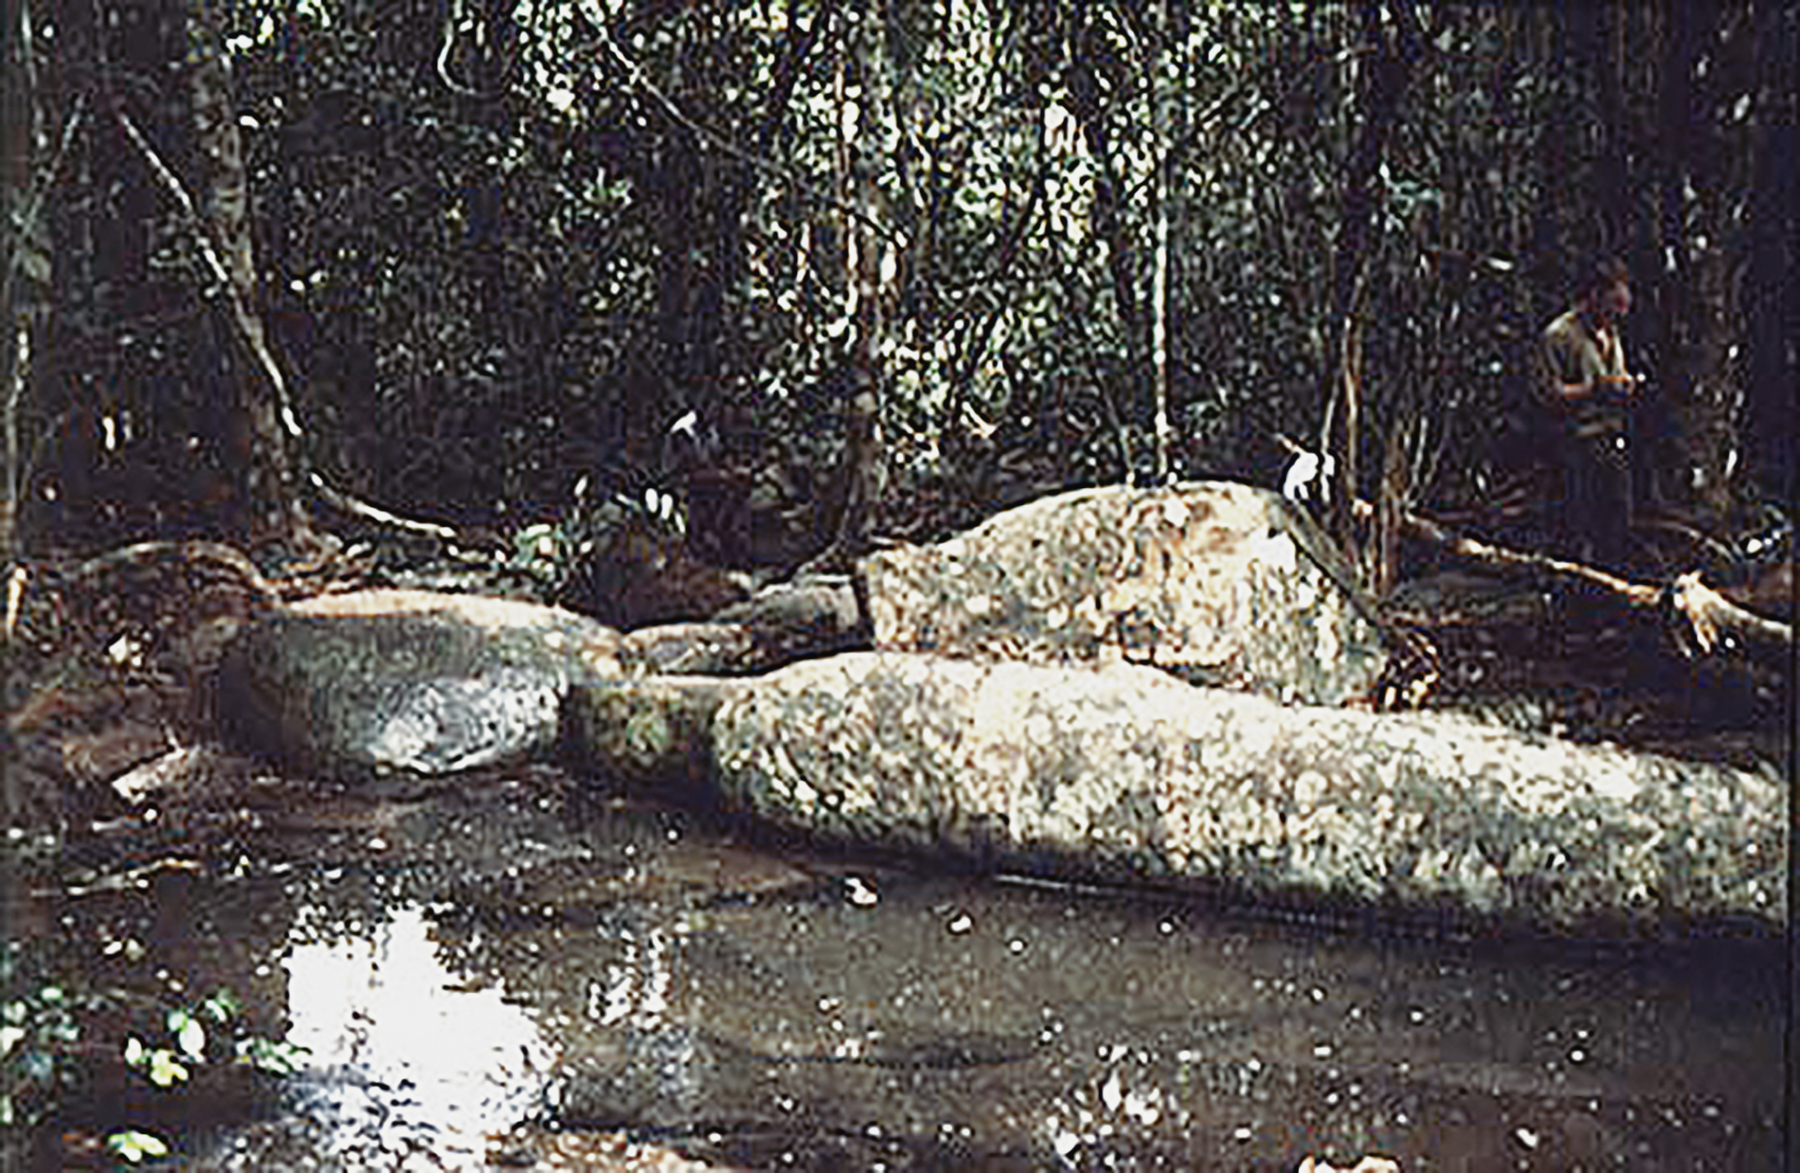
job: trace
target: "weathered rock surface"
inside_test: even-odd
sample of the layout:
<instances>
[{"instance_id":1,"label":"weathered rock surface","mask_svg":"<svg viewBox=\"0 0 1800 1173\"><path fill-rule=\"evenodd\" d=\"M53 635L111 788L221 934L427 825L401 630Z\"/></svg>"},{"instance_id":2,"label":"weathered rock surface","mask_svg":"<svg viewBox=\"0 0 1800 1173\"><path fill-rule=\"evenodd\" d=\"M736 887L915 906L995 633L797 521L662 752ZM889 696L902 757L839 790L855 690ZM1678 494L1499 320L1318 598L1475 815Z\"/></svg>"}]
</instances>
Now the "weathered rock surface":
<instances>
[{"instance_id":1,"label":"weathered rock surface","mask_svg":"<svg viewBox=\"0 0 1800 1173\"><path fill-rule=\"evenodd\" d=\"M710 622L665 624L633 630L622 637L618 658L629 673L683 675L746 675L770 670L801 658L830 654L866 641L858 604L847 577L777 584L760 590L754 597L721 610Z\"/></svg>"},{"instance_id":2,"label":"weathered rock surface","mask_svg":"<svg viewBox=\"0 0 1800 1173\"><path fill-rule=\"evenodd\" d=\"M1152 490L1105 487L1055 495L997 515L968 533L937 545L884 551L863 562L875 648L1038 663L1127 661L1154 665L1193 683L1256 691L1279 699L1334 706L1367 693L1385 666L1377 631L1342 585L1354 582L1312 522L1270 491L1219 481Z\"/></svg>"},{"instance_id":3,"label":"weathered rock surface","mask_svg":"<svg viewBox=\"0 0 1800 1173\"><path fill-rule=\"evenodd\" d=\"M914 655L853 653L794 665L743 685L724 698L712 723L712 754L725 802L780 824L851 843L964 855L1021 870L1222 889L1274 901L1306 901L1525 924L1548 930L1643 929L1742 919L1776 931L1785 925L1785 796L1777 782L1728 768L1547 740L1449 715L1378 716L1354 710L1282 706L1258 696L1191 687L1152 670L1123 664L1100 671L1015 664L983 664Z\"/></svg>"},{"instance_id":4,"label":"weathered rock surface","mask_svg":"<svg viewBox=\"0 0 1800 1173\"><path fill-rule=\"evenodd\" d=\"M1225 891L1261 900L1468 917L1562 931L1663 929L1697 921L1785 927L1785 795L1780 783L1735 769L1571 744L1441 713L1386 717L1337 706L1368 691L1386 656L1317 530L1271 494L1231 484L1142 492L1110 489L1063 495L999 516L957 542L881 554L865 563L868 609L879 644L946 653L852 652L746 675L863 640L864 618L848 582L816 582L767 592L701 622L619 634L573 612L510 601L418 591L377 591L315 599L254 623L233 641L222 672L222 708L241 740L316 773L353 780L391 773L434 775L573 749L583 769L632 786L736 808L786 827L856 845L955 855L1014 870ZM166 755L141 768L147 787L182 763ZM119 767L163 747L122 747Z\"/></svg>"},{"instance_id":5,"label":"weathered rock surface","mask_svg":"<svg viewBox=\"0 0 1800 1173\"><path fill-rule=\"evenodd\" d=\"M694 622L666 624L641 628L625 634L621 639L619 657L622 668L633 674L717 675L737 675L757 670L759 658L755 641L748 627L735 623Z\"/></svg>"},{"instance_id":6,"label":"weathered rock surface","mask_svg":"<svg viewBox=\"0 0 1800 1173\"><path fill-rule=\"evenodd\" d=\"M255 623L238 635L227 656L221 679L221 709L235 735L251 748L273 753L309 771L350 780L397 772L434 775L550 753L559 739L562 700L574 680L618 675L616 632L565 610L506 600L418 591L381 590L313 599Z\"/></svg>"},{"instance_id":7,"label":"weathered rock surface","mask_svg":"<svg viewBox=\"0 0 1800 1173\"><path fill-rule=\"evenodd\" d=\"M566 725L573 766L628 786L665 794L684 791L716 795L717 772L713 757L713 719L724 698L750 682L679 676L612 681L590 681L574 685L567 706Z\"/></svg>"},{"instance_id":8,"label":"weathered rock surface","mask_svg":"<svg viewBox=\"0 0 1800 1173\"><path fill-rule=\"evenodd\" d=\"M766 586L749 599L721 610L714 617L715 621L742 625L752 632L762 661L761 670L801 658L832 653L858 644L867 647L867 632L853 585L848 576L816 575Z\"/></svg>"}]
</instances>

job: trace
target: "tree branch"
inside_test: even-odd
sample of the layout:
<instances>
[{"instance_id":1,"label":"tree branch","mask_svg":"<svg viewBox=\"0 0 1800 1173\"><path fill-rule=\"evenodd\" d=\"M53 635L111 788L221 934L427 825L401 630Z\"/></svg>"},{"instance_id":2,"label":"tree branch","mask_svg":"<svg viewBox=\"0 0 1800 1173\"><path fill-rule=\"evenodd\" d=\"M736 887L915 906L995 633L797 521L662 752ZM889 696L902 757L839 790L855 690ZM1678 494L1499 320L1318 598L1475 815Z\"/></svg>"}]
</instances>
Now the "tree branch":
<instances>
[{"instance_id":1,"label":"tree branch","mask_svg":"<svg viewBox=\"0 0 1800 1173\"><path fill-rule=\"evenodd\" d=\"M314 491L322 502L342 512L381 525L447 542L461 541L461 535L452 527L398 516L333 488L317 472L311 472L308 477Z\"/></svg>"},{"instance_id":2,"label":"tree branch","mask_svg":"<svg viewBox=\"0 0 1800 1173\"><path fill-rule=\"evenodd\" d=\"M1726 645L1726 636L1734 636L1748 645L1787 648L1795 641L1792 626L1738 607L1702 581L1700 571L1685 572L1668 585L1635 583L1593 567L1548 556L1490 545L1456 533L1424 517L1408 512L1401 517L1405 533L1464 559L1497 568L1530 570L1584 583L1615 595L1631 609L1667 610L1686 621L1683 644L1705 656ZM1359 499L1354 505L1359 518L1374 517L1374 507Z\"/></svg>"},{"instance_id":3,"label":"tree branch","mask_svg":"<svg viewBox=\"0 0 1800 1173\"><path fill-rule=\"evenodd\" d=\"M606 18L611 15L595 0L593 22L599 36L599 43L636 88L649 95L665 112L670 119L697 137L700 141L753 168L782 180L807 196L863 223L872 231L899 249L908 244L904 233L857 207L850 201L837 198L822 191L812 181L792 170L746 149L694 119L652 81L641 66L624 52L610 33Z\"/></svg>"},{"instance_id":4,"label":"tree branch","mask_svg":"<svg viewBox=\"0 0 1800 1173\"><path fill-rule=\"evenodd\" d=\"M240 344L248 351L272 389L282 425L298 446L304 434L292 409L281 370L260 331L255 327L238 286L232 279L191 196L122 107L114 107L115 120L138 153L158 185L176 203L186 221L210 281L201 296L216 303L223 298L226 315ZM447 541L457 540L458 532L447 526L401 517L359 500L330 486L316 471L305 470L304 477L320 500L343 512L378 524Z\"/></svg>"}]
</instances>

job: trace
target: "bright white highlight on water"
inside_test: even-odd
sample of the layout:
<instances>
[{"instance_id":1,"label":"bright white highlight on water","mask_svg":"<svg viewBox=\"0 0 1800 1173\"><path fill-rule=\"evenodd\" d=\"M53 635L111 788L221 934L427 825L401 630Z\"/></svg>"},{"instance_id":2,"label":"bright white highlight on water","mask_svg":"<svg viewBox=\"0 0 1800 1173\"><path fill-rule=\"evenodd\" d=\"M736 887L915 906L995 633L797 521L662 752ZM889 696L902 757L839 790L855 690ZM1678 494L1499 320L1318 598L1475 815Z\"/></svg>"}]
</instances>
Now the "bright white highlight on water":
<instances>
[{"instance_id":1,"label":"bright white highlight on water","mask_svg":"<svg viewBox=\"0 0 1800 1173\"><path fill-rule=\"evenodd\" d=\"M322 941L295 941L287 959L290 1042L309 1048L308 1075L321 1082L324 1099L337 1110L342 1147L360 1149L374 1143L386 1150L411 1150L437 1168L479 1168L485 1163L486 1135L510 1128L541 1109L556 1053L524 1010L505 1001L499 988L469 989L440 963L429 922L417 906L404 906L370 936Z\"/></svg>"}]
</instances>

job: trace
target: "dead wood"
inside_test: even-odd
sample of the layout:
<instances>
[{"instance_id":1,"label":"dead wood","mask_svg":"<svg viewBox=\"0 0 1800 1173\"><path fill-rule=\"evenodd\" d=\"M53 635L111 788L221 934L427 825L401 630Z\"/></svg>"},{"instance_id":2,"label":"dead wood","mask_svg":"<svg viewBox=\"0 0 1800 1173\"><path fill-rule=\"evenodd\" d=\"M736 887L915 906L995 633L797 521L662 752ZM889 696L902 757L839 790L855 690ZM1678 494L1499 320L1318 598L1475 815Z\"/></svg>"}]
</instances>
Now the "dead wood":
<instances>
[{"instance_id":1,"label":"dead wood","mask_svg":"<svg viewBox=\"0 0 1800 1173\"><path fill-rule=\"evenodd\" d=\"M1546 555L1488 544L1455 532L1427 518L1408 512L1401 518L1405 534L1462 559L1496 569L1534 572L1562 580L1579 582L1613 596L1629 609L1658 611L1668 622L1680 618L1679 643L1689 655L1708 655L1731 646L1728 636L1749 648L1787 649L1793 643L1793 626L1739 607L1702 581L1701 571L1690 571L1665 584L1636 583L1595 567ZM1374 506L1358 499L1355 509L1359 517L1374 517Z\"/></svg>"},{"instance_id":2,"label":"dead wood","mask_svg":"<svg viewBox=\"0 0 1800 1173\"><path fill-rule=\"evenodd\" d=\"M462 536L458 530L441 524L422 521L397 515L361 500L331 486L315 471L308 475L314 492L318 499L336 510L371 523L427 537L448 543L459 542Z\"/></svg>"}]
</instances>

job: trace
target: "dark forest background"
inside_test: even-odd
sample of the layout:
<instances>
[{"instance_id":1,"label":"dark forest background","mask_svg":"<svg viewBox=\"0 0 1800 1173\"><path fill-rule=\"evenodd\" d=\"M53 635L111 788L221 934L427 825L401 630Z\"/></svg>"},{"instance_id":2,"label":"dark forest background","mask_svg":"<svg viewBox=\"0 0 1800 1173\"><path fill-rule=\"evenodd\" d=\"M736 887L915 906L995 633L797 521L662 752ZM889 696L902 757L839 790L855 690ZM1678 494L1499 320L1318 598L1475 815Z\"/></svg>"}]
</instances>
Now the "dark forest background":
<instances>
[{"instance_id":1,"label":"dark forest background","mask_svg":"<svg viewBox=\"0 0 1800 1173\"><path fill-rule=\"evenodd\" d=\"M1694 526L1723 537L1760 527L1791 496L1794 423L1795 6L1746 0L1447 6L1402 4L1038 4L841 0L714 4L533 0L5 0L5 322L0 540L9 559L179 534L298 546L341 520L332 489L402 515L509 535L567 517L580 501L661 488L690 503L690 539L716 562L798 562L845 536L933 537L1004 505L1067 485L1221 476L1279 485L1291 441L1331 451L1360 497L1496 526L1532 490L1521 474L1536 450L1525 354L1584 254L1609 248L1631 263L1636 301L1627 347L1680 429L1662 459L1667 487Z\"/></svg>"}]
</instances>

